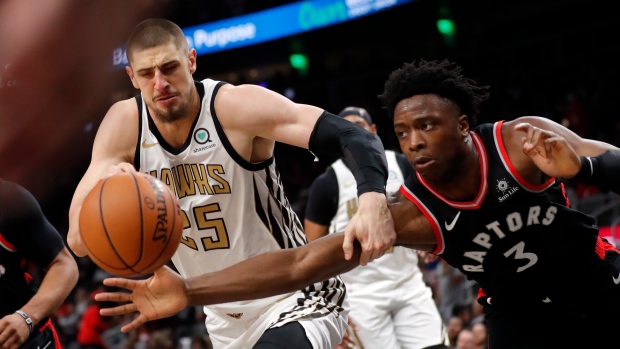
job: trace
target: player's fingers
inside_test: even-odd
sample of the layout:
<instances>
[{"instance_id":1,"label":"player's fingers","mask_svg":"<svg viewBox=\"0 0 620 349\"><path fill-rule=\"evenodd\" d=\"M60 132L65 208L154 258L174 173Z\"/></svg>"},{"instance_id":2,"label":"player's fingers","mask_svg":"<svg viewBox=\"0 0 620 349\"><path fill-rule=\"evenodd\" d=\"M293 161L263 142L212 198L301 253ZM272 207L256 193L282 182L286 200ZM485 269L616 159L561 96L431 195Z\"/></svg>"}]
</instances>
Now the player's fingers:
<instances>
[{"instance_id":1,"label":"player's fingers","mask_svg":"<svg viewBox=\"0 0 620 349\"><path fill-rule=\"evenodd\" d=\"M121 329L121 332L126 333L141 326L149 320L142 314L136 318L128 324L123 326Z\"/></svg>"},{"instance_id":2,"label":"player's fingers","mask_svg":"<svg viewBox=\"0 0 620 349\"><path fill-rule=\"evenodd\" d=\"M527 141L526 137L522 137L521 141L522 143L522 148L524 153L531 156L532 155L533 146L528 142Z\"/></svg>"},{"instance_id":3,"label":"player's fingers","mask_svg":"<svg viewBox=\"0 0 620 349\"><path fill-rule=\"evenodd\" d=\"M344 239L342 247L344 252L344 255L346 260L350 260L353 254L354 248L353 246L355 238L351 230L345 230Z\"/></svg>"},{"instance_id":4,"label":"player's fingers","mask_svg":"<svg viewBox=\"0 0 620 349\"><path fill-rule=\"evenodd\" d=\"M528 131L532 126L531 124L527 123L517 123L519 124L515 125L514 130L523 132L527 133Z\"/></svg>"},{"instance_id":5,"label":"player's fingers","mask_svg":"<svg viewBox=\"0 0 620 349\"><path fill-rule=\"evenodd\" d=\"M132 294L125 292L104 292L95 295L95 300L98 301L103 301L124 302L128 302L132 300Z\"/></svg>"},{"instance_id":6,"label":"player's fingers","mask_svg":"<svg viewBox=\"0 0 620 349\"><path fill-rule=\"evenodd\" d=\"M126 304L115 307L109 308L104 308L100 309L100 315L104 316L108 316L121 315L130 313L138 311L137 306L133 303L128 303L130 304Z\"/></svg>"},{"instance_id":7,"label":"player's fingers","mask_svg":"<svg viewBox=\"0 0 620 349\"><path fill-rule=\"evenodd\" d=\"M364 244L366 245L362 247L362 252L360 258L359 264L362 266L366 266L371 259L372 261L372 246L371 248L368 244Z\"/></svg>"},{"instance_id":8,"label":"player's fingers","mask_svg":"<svg viewBox=\"0 0 620 349\"><path fill-rule=\"evenodd\" d=\"M547 161L550 162L552 161L552 151L557 141L557 138L552 138L554 137L550 138L549 138L544 141L544 147Z\"/></svg>"},{"instance_id":9,"label":"player's fingers","mask_svg":"<svg viewBox=\"0 0 620 349\"><path fill-rule=\"evenodd\" d=\"M134 290L137 284L137 280L132 280L121 278L108 278L104 279L103 284L107 286L119 287L124 288L130 290Z\"/></svg>"}]
</instances>

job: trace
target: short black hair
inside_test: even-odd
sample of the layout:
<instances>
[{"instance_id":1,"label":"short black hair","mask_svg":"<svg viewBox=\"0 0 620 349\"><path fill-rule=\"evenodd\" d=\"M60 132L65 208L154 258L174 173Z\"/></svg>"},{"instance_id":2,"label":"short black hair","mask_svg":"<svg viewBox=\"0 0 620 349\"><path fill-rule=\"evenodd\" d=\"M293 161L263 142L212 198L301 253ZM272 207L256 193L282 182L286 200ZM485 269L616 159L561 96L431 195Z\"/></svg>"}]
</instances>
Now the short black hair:
<instances>
[{"instance_id":1,"label":"short black hair","mask_svg":"<svg viewBox=\"0 0 620 349\"><path fill-rule=\"evenodd\" d=\"M476 125L480 104L489 98L489 86L478 86L475 81L462 75L462 68L454 63L447 60L439 61L430 61L420 60L419 62L405 63L403 67L392 72L384 86L384 92L378 96L387 110L390 118L393 118L394 110L396 106L401 100L422 94L436 94L449 99L456 103L461 108L461 113L467 115L471 126Z\"/></svg>"},{"instance_id":2,"label":"short black hair","mask_svg":"<svg viewBox=\"0 0 620 349\"><path fill-rule=\"evenodd\" d=\"M131 64L133 53L137 50L147 49L173 42L178 49L188 48L187 40L181 28L177 25L169 20L158 18L151 18L143 21L136 26L131 33L127 41L126 46L127 58Z\"/></svg>"}]
</instances>

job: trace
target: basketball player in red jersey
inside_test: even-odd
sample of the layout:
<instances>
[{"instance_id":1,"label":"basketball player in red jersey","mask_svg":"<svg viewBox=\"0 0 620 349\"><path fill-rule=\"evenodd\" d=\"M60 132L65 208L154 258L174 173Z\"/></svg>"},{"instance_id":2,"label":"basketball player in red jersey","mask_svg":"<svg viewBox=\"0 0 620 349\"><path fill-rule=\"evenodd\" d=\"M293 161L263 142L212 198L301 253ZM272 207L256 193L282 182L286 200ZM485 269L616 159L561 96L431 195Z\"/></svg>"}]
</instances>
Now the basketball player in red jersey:
<instances>
[{"instance_id":1,"label":"basketball player in red jersey","mask_svg":"<svg viewBox=\"0 0 620 349\"><path fill-rule=\"evenodd\" d=\"M394 121L394 128L402 150L416 171L405 180L398 194L389 199L389 207L395 223L397 244L434 253L481 285L479 301L485 308L490 348L616 348L618 341L614 334L620 324L620 252L599 236L594 218L570 208L562 178L591 181L619 192L620 150L608 144L582 138L560 125L542 117L522 117L515 120L483 124L473 128L480 104L488 98L489 90L462 75L461 68L450 62L422 61L405 65L391 74L380 97ZM261 255L224 271L182 281L168 269L161 269L149 281L107 280L107 284L130 288L134 293L107 294L100 298L133 303L103 311L106 315L136 311L142 313L128 328L161 316L168 316L181 309L179 305L226 301L285 291L353 268L356 262L344 260L338 253L343 234L331 234L300 248Z\"/></svg>"},{"instance_id":2,"label":"basketball player in red jersey","mask_svg":"<svg viewBox=\"0 0 620 349\"><path fill-rule=\"evenodd\" d=\"M0 179L0 348L36 348L59 349L60 345L56 331L49 317L63 302L76 284L78 279L77 264L65 246L62 237L44 216L35 198L24 188L12 182ZM45 270L45 274L39 285L29 273L29 266L31 262Z\"/></svg>"}]
</instances>

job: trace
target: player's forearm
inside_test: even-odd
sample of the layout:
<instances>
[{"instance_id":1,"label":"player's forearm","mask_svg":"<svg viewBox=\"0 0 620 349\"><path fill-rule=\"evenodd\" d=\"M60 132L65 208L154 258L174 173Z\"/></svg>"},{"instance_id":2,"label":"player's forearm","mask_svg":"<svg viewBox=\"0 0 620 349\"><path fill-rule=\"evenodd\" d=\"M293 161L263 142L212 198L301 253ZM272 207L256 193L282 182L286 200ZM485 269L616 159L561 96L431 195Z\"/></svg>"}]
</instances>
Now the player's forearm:
<instances>
[{"instance_id":1,"label":"player's forearm","mask_svg":"<svg viewBox=\"0 0 620 349\"><path fill-rule=\"evenodd\" d=\"M385 189L388 173L387 162L383 145L379 137L375 133L367 131L360 126L326 112L319 119L311 135L308 147L310 151L335 154L341 156L350 168L356 180L358 191L358 196L367 192L375 192L386 193Z\"/></svg>"},{"instance_id":2,"label":"player's forearm","mask_svg":"<svg viewBox=\"0 0 620 349\"><path fill-rule=\"evenodd\" d=\"M21 308L33 321L35 325L55 311L67 297L75 286L78 279L78 269L75 261L67 249L65 247L49 266L47 271L37 292L29 302Z\"/></svg>"},{"instance_id":3,"label":"player's forearm","mask_svg":"<svg viewBox=\"0 0 620 349\"><path fill-rule=\"evenodd\" d=\"M83 244L79 231L79 213L82 205L71 205L69 212L69 227L67 237L67 243L69 247L74 254L79 257L83 257L87 255L87 252Z\"/></svg>"},{"instance_id":4,"label":"player's forearm","mask_svg":"<svg viewBox=\"0 0 620 349\"><path fill-rule=\"evenodd\" d=\"M321 281L348 271L357 266L361 249L356 242L355 255L350 261L345 260L342 250L343 234L333 234L314 241L302 247L290 249L268 252L252 258L220 271L192 278L187 280L189 305L206 305L261 298L299 290L313 283Z\"/></svg>"},{"instance_id":5,"label":"player's forearm","mask_svg":"<svg viewBox=\"0 0 620 349\"><path fill-rule=\"evenodd\" d=\"M612 150L608 150L598 156L590 157L580 156L582 165L580 170L573 179L575 181L587 184L597 185L603 187L620 194L620 183L617 178L620 178L620 149L616 149Z\"/></svg>"}]
</instances>

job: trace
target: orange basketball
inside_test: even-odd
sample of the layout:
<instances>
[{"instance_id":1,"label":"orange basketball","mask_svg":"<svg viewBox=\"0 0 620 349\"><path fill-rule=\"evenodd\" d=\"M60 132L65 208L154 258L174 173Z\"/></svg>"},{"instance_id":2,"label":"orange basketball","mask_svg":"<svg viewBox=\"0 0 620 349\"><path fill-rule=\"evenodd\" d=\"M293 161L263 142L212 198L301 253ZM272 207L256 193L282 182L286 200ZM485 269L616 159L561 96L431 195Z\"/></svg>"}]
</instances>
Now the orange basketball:
<instances>
[{"instance_id":1,"label":"orange basketball","mask_svg":"<svg viewBox=\"0 0 620 349\"><path fill-rule=\"evenodd\" d=\"M183 228L181 212L177 198L164 183L152 176L136 172L116 174L100 181L85 198L79 217L80 235L90 257L99 267L111 273L121 276L130 277L148 274L168 262L179 246Z\"/></svg>"}]
</instances>

